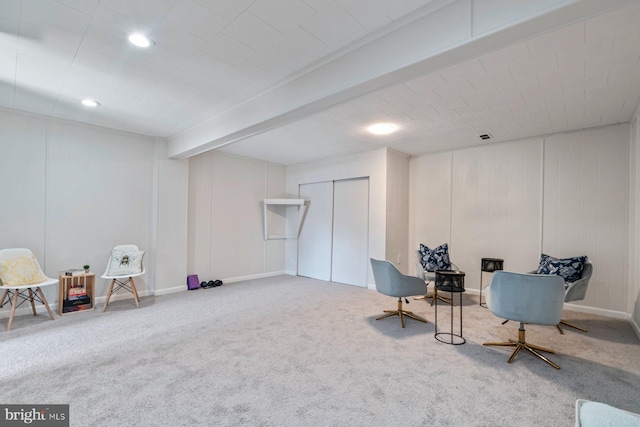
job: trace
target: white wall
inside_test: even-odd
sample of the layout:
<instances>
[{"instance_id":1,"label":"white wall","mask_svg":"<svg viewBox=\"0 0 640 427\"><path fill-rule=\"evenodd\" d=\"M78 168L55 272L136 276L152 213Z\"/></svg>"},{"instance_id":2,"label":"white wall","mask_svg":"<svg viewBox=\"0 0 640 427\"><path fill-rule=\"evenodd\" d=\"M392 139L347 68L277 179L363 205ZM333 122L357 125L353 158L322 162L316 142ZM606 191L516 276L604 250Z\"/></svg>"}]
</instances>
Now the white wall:
<instances>
[{"instance_id":1,"label":"white wall","mask_svg":"<svg viewBox=\"0 0 640 427\"><path fill-rule=\"evenodd\" d=\"M188 274L198 274L201 281L216 280L231 281L284 273L285 268L284 257L284 240L272 240L264 241L263 220L261 201L266 198L285 198L285 166L211 151L189 158L188 259ZM285 215L274 211L269 213L270 225L284 229Z\"/></svg>"},{"instance_id":2,"label":"white wall","mask_svg":"<svg viewBox=\"0 0 640 427\"><path fill-rule=\"evenodd\" d=\"M594 263L594 275L585 301L576 304L589 307L582 310L621 317L627 312L625 300L629 289L625 266L627 254L627 233L629 125L620 125L518 141L420 157L411 159L410 249L414 250L420 242L433 246L446 242L450 243L452 261L467 273L465 286L472 291L480 287L480 258L485 257L505 258L505 269L513 271L529 271L536 268L540 252L562 257L587 254Z\"/></svg>"},{"instance_id":3,"label":"white wall","mask_svg":"<svg viewBox=\"0 0 640 427\"><path fill-rule=\"evenodd\" d=\"M627 271L629 176L628 170L630 146L629 141L630 130L628 125L598 128L588 131L551 136L545 140L544 174L543 249L545 253L565 257L575 255L588 255L594 265L594 271L585 300L575 304L627 313L628 284Z\"/></svg>"},{"instance_id":4,"label":"white wall","mask_svg":"<svg viewBox=\"0 0 640 427\"><path fill-rule=\"evenodd\" d=\"M174 256L164 259L166 245L177 244L186 231L184 221L167 200L186 206L186 191L169 186L160 188L159 176L163 184L186 182L185 166L173 168L181 162L166 159L166 144L141 136L2 109L0 115L0 195L3 202L0 212L0 247L27 247L34 251L47 275L56 278L59 271L89 264L98 277L103 273L112 247L118 244L133 243L146 250L145 265L149 273L136 282L141 295L154 293L157 288L175 287L183 282L187 263L171 267L171 275L163 268L156 272L156 265L167 265ZM96 296L105 296L108 283L98 278L96 282ZM47 296L52 306L57 304L57 290L49 288ZM156 234L158 225L173 231L158 238ZM153 203L160 192L160 205ZM164 250L159 256L155 248ZM156 152L162 144L162 153ZM158 274L162 280L153 280Z\"/></svg>"},{"instance_id":5,"label":"white wall","mask_svg":"<svg viewBox=\"0 0 640 427\"><path fill-rule=\"evenodd\" d=\"M156 145L156 169L157 191L156 198L157 226L155 230L155 294L159 295L179 290L184 290L186 286L187 266L188 195L189 160L174 160L168 158L167 141L159 141Z\"/></svg>"},{"instance_id":6,"label":"white wall","mask_svg":"<svg viewBox=\"0 0 640 427\"><path fill-rule=\"evenodd\" d=\"M452 178L453 152L449 152L410 158L410 168L409 227L410 231L409 238L409 251L413 257L421 242L432 248L451 241L451 224ZM455 261L455 248L450 248Z\"/></svg>"},{"instance_id":7,"label":"white wall","mask_svg":"<svg viewBox=\"0 0 640 427\"><path fill-rule=\"evenodd\" d=\"M386 236L386 258L394 263L399 270L405 274L414 274L414 262L413 254L409 255L408 248L409 226L409 156L388 149L387 156L387 193Z\"/></svg>"},{"instance_id":8,"label":"white wall","mask_svg":"<svg viewBox=\"0 0 640 427\"><path fill-rule=\"evenodd\" d=\"M640 170L640 126L637 125L640 118L640 110L638 110L633 121L630 136L631 140L630 161L630 185L629 216L630 220L629 227L629 255L628 259L629 271L629 279L630 285L628 294L627 311L629 313L630 321L637 335L640 337L640 264L639 260L640 248L640 183L638 182Z\"/></svg>"},{"instance_id":9,"label":"white wall","mask_svg":"<svg viewBox=\"0 0 640 427\"><path fill-rule=\"evenodd\" d=\"M286 172L288 198L298 198L298 188L300 184L365 177L369 177L370 196L369 201L369 257L380 259L385 259L386 242L387 158L387 149L378 149L370 152L349 156L288 166ZM297 268L297 240L286 241L286 269L291 274L296 274ZM368 284L373 287L373 276L369 265ZM297 224L297 219L291 216L288 222Z\"/></svg>"}]
</instances>

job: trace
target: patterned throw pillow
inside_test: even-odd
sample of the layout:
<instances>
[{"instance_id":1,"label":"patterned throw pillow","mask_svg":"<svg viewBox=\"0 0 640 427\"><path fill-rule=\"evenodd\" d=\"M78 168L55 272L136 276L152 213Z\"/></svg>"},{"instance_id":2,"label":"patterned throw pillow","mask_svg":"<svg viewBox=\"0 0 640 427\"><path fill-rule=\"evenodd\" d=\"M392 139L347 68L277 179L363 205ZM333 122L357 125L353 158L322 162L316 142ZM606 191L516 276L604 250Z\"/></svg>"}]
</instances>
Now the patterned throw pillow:
<instances>
[{"instance_id":1,"label":"patterned throw pillow","mask_svg":"<svg viewBox=\"0 0 640 427\"><path fill-rule=\"evenodd\" d=\"M30 254L17 258L0 260L0 276L3 286L7 287L16 286L20 286L36 284L46 281L47 277L41 271L34 255Z\"/></svg>"},{"instance_id":2,"label":"patterned throw pillow","mask_svg":"<svg viewBox=\"0 0 640 427\"><path fill-rule=\"evenodd\" d=\"M448 244L445 243L432 250L420 243L420 248L419 250L421 255L420 260L424 269L431 272L438 270L451 270L451 264L448 252Z\"/></svg>"},{"instance_id":3,"label":"patterned throw pillow","mask_svg":"<svg viewBox=\"0 0 640 427\"><path fill-rule=\"evenodd\" d=\"M538 274L554 274L563 277L566 285L580 279L581 274L584 267L587 257L583 256L561 259L550 256L543 253L540 257L540 262L537 271Z\"/></svg>"},{"instance_id":4,"label":"patterned throw pillow","mask_svg":"<svg viewBox=\"0 0 640 427\"><path fill-rule=\"evenodd\" d=\"M142 262L145 251L125 251L113 249L111 252L111 259L108 270L108 276L125 276L142 272Z\"/></svg>"}]
</instances>

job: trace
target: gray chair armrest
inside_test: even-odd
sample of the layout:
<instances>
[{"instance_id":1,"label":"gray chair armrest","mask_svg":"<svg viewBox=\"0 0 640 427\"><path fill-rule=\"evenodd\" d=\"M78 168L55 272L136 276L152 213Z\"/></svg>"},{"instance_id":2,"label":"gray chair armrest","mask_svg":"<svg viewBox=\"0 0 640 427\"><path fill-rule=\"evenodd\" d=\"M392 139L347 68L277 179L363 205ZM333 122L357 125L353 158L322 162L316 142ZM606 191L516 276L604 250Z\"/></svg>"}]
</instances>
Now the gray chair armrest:
<instances>
[{"instance_id":1,"label":"gray chair armrest","mask_svg":"<svg viewBox=\"0 0 640 427\"><path fill-rule=\"evenodd\" d=\"M416 257L415 264L416 276L424 281L426 279L425 275L426 271L424 270L422 265L419 259L419 252Z\"/></svg>"},{"instance_id":2,"label":"gray chair armrest","mask_svg":"<svg viewBox=\"0 0 640 427\"><path fill-rule=\"evenodd\" d=\"M592 274L592 263L586 262L580 279L570 284L566 291L565 302L568 302L582 300L586 297L587 287Z\"/></svg>"},{"instance_id":3,"label":"gray chair armrest","mask_svg":"<svg viewBox=\"0 0 640 427\"><path fill-rule=\"evenodd\" d=\"M376 260L371 258L370 260L372 267L377 292L391 296L407 296L420 295L424 293L426 288L424 281L416 277L402 274L397 269L391 262L384 260Z\"/></svg>"},{"instance_id":4,"label":"gray chair armrest","mask_svg":"<svg viewBox=\"0 0 640 427\"><path fill-rule=\"evenodd\" d=\"M565 292L565 302L577 301L582 300L586 297L586 293L588 288L588 284L592 274L592 265L590 262L586 262L580 279L574 282L568 284L568 287ZM537 274L537 269L528 273L529 274Z\"/></svg>"}]
</instances>

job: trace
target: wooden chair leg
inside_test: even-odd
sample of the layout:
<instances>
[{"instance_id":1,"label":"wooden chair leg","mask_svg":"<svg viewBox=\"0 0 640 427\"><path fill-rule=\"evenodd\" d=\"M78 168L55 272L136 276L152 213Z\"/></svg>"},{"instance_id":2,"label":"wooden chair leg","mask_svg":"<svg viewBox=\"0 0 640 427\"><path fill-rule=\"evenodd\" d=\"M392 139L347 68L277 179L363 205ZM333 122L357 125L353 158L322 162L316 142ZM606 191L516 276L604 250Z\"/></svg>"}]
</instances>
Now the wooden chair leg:
<instances>
[{"instance_id":1,"label":"wooden chair leg","mask_svg":"<svg viewBox=\"0 0 640 427\"><path fill-rule=\"evenodd\" d=\"M1 299L0 300L0 308L2 308L6 299L7 296L9 292L9 290L5 290Z\"/></svg>"},{"instance_id":2,"label":"wooden chair leg","mask_svg":"<svg viewBox=\"0 0 640 427\"><path fill-rule=\"evenodd\" d=\"M36 290L39 294L45 307L47 310L51 318L51 320L55 320L54 314L53 313L44 294L44 293L40 287L39 286Z\"/></svg>"},{"instance_id":3,"label":"wooden chair leg","mask_svg":"<svg viewBox=\"0 0 640 427\"><path fill-rule=\"evenodd\" d=\"M139 307L139 298L136 287L135 288L135 283L133 279L134 278L129 278L129 280L131 285L132 293L134 294L135 302L138 309Z\"/></svg>"},{"instance_id":4,"label":"wooden chair leg","mask_svg":"<svg viewBox=\"0 0 640 427\"><path fill-rule=\"evenodd\" d=\"M12 324L17 305L18 297L18 290L16 289L13 293L13 297L12 306L8 323L7 330L8 331L12 330L11 329Z\"/></svg>"},{"instance_id":5,"label":"wooden chair leg","mask_svg":"<svg viewBox=\"0 0 640 427\"><path fill-rule=\"evenodd\" d=\"M112 292L115 281L115 279L112 279L107 295L105 303L103 310L103 312L106 311L108 305Z\"/></svg>"},{"instance_id":6,"label":"wooden chair leg","mask_svg":"<svg viewBox=\"0 0 640 427\"><path fill-rule=\"evenodd\" d=\"M28 288L29 298L32 309L32 312L35 317L36 315L36 308L35 308L33 292L31 288Z\"/></svg>"}]
</instances>

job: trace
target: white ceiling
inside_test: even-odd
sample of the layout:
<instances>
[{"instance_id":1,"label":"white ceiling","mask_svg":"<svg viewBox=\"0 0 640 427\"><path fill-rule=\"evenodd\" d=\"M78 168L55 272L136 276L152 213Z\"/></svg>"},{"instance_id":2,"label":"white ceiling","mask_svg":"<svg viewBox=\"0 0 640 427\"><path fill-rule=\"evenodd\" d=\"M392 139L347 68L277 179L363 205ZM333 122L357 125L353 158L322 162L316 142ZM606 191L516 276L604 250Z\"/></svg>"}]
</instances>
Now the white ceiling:
<instances>
[{"instance_id":1,"label":"white ceiling","mask_svg":"<svg viewBox=\"0 0 640 427\"><path fill-rule=\"evenodd\" d=\"M594 1L564 0L520 1L522 12L518 18L519 33L493 28L485 33L497 40L438 61L420 72L410 66L434 54L430 51L417 58L401 54L380 59L380 71L371 71L372 55L362 56L366 49L405 34L408 41L422 17L432 17L445 8L480 12L514 5L508 0L178 0L1 0L0 5L0 106L167 139L175 146L174 157L183 157L213 147L235 154L286 164L366 151L384 146L412 155L479 145L478 134L490 132L495 142L630 121L640 98L640 2L609 0L596 7ZM556 3L573 6L580 14L551 10L552 24L532 29L524 15L536 18ZM367 135L363 127L377 119L399 123L400 132L386 137ZM126 37L132 30L148 33L155 44L146 51L127 44ZM89 97L98 100L102 106L91 111L81 106L79 100ZM330 68L349 61L356 65L335 76ZM451 40L459 52L474 41ZM446 40L447 23L438 32ZM484 17L473 16L476 29Z\"/></svg>"}]
</instances>

